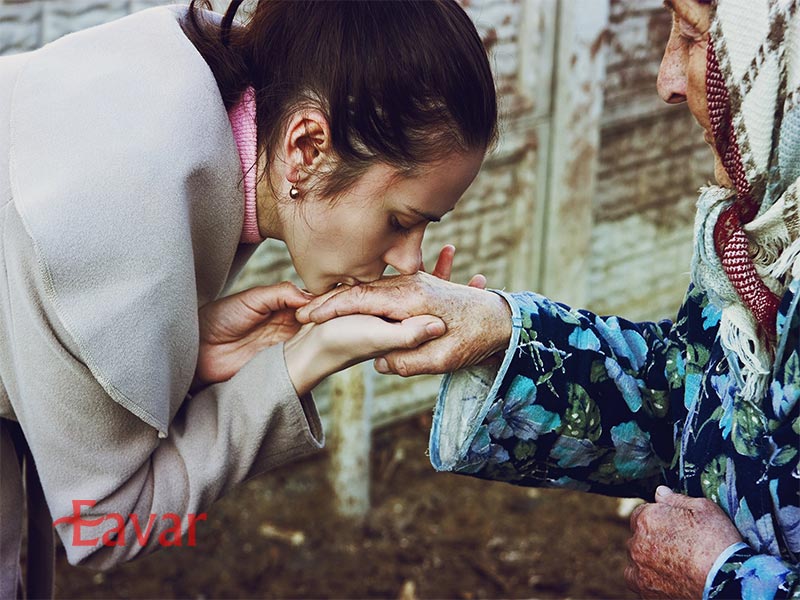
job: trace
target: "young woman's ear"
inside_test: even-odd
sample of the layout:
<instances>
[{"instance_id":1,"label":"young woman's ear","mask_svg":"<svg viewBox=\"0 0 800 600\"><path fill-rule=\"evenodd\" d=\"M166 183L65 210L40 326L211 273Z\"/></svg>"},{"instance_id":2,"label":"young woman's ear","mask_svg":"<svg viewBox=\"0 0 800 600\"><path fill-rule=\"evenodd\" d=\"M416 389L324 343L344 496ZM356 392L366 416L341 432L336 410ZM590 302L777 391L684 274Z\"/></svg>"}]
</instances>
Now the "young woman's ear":
<instances>
[{"instance_id":1,"label":"young woman's ear","mask_svg":"<svg viewBox=\"0 0 800 600\"><path fill-rule=\"evenodd\" d=\"M330 146L330 129L327 120L321 111L314 109L303 109L294 113L289 121L284 140L284 150L287 162L292 171L296 171L298 179L303 177L302 173L319 170L328 159Z\"/></svg>"}]
</instances>

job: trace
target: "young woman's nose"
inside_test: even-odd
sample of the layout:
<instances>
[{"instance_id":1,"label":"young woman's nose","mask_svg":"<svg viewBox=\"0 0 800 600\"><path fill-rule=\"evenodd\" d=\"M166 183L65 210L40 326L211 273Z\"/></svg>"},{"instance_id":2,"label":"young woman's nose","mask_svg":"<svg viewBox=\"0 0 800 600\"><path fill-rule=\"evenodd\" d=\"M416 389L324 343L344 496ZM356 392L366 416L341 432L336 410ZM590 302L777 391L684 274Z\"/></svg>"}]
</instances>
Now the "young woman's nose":
<instances>
[{"instance_id":1,"label":"young woman's nose","mask_svg":"<svg viewBox=\"0 0 800 600\"><path fill-rule=\"evenodd\" d=\"M390 248L384 256L384 262L395 269L402 274L414 274L422 268L422 256L421 245L424 233L424 230L419 233L415 232L399 241Z\"/></svg>"},{"instance_id":2,"label":"young woman's nose","mask_svg":"<svg viewBox=\"0 0 800 600\"><path fill-rule=\"evenodd\" d=\"M657 89L660 97L667 103L674 104L685 102L687 98L687 51L679 37L679 34L673 31L668 42L659 70L657 82Z\"/></svg>"}]
</instances>

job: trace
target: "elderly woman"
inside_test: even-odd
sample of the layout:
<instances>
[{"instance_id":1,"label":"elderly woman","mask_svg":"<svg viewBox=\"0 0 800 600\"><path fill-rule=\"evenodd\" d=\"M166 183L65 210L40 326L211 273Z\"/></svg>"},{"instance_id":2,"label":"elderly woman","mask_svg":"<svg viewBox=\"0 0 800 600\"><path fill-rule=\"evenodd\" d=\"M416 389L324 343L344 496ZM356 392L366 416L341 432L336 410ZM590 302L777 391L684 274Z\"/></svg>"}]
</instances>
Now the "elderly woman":
<instances>
[{"instance_id":1,"label":"elderly woman","mask_svg":"<svg viewBox=\"0 0 800 600\"><path fill-rule=\"evenodd\" d=\"M532 293L507 294L451 284L420 273L346 290L300 309L300 319L318 322L355 311L372 312L395 320L423 312L442 316L449 333L418 350L391 353L375 362L377 370L402 374L456 371L444 379L435 413L430 452L434 468L525 485L560 487L655 500L638 508L631 517L630 564L625 575L630 587L646 597L784 598L800 596L800 518L798 454L800 375L800 228L798 183L800 175L800 1L672 0L665 3L673 13L673 27L660 70L657 90L667 103L686 102L715 154L717 185L703 189L698 204L692 282L676 322L634 323L571 309Z\"/></svg>"}]
</instances>

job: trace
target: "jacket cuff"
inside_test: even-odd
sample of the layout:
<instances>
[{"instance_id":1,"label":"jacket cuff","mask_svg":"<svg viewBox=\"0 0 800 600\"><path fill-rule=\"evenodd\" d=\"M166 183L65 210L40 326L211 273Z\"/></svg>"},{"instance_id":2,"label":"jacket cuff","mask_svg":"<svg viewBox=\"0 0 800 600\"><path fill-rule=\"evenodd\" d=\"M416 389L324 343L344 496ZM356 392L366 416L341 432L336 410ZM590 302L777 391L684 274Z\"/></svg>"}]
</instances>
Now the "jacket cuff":
<instances>
[{"instance_id":1,"label":"jacket cuff","mask_svg":"<svg viewBox=\"0 0 800 600\"><path fill-rule=\"evenodd\" d=\"M298 397L286 367L284 355L284 344L280 343L267 349L255 357L242 371L246 369L256 375L247 385L250 389L249 402L260 406L264 414L261 418L268 424L269 431L265 432L261 446L247 478L310 454L322 448L325 442L324 434L319 414L312 393ZM265 385L269 388L269 394L264 394ZM264 373L269 373L271 377L265 378Z\"/></svg>"},{"instance_id":2,"label":"jacket cuff","mask_svg":"<svg viewBox=\"0 0 800 600\"><path fill-rule=\"evenodd\" d=\"M438 471L453 471L465 456L505 377L518 346L522 324L520 306L514 297L503 290L491 290L503 297L509 305L512 315L512 333L500 367L473 366L445 375L441 384L434 413L429 446L429 453L432 466Z\"/></svg>"},{"instance_id":3,"label":"jacket cuff","mask_svg":"<svg viewBox=\"0 0 800 600\"><path fill-rule=\"evenodd\" d=\"M714 564L708 576L703 598L708 600L735 598L755 599L766 598L775 599L794 597L787 580L792 579L793 567L776 556L765 554L759 554L746 544L738 543L726 549Z\"/></svg>"},{"instance_id":4,"label":"jacket cuff","mask_svg":"<svg viewBox=\"0 0 800 600\"><path fill-rule=\"evenodd\" d=\"M704 587L703 600L709 600L709 595L710 591L713 587L718 574L725 564L734 553L745 550L750 548L743 542L737 542L724 550L715 561L707 575Z\"/></svg>"}]
</instances>

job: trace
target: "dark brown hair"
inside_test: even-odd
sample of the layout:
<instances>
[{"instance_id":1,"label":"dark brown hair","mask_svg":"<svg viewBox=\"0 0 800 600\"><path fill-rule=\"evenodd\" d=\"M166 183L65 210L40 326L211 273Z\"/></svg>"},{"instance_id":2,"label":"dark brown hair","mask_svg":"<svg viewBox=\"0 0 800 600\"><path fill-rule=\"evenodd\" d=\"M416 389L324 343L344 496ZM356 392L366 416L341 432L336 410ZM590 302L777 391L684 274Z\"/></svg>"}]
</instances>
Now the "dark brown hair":
<instances>
[{"instance_id":1,"label":"dark brown hair","mask_svg":"<svg viewBox=\"0 0 800 600\"><path fill-rule=\"evenodd\" d=\"M210 8L208 1L192 0L183 28L210 67L227 109L236 103L247 86L253 85L256 94L258 145L270 165L274 150L292 110L309 103L323 112L328 120L336 166L324 179L322 194L335 195L343 191L372 164L381 161L404 171L444 158L450 153L487 149L496 139L497 113L495 89L486 51L472 22L455 0L260 0L247 23L240 26L232 22L242 0L232 0L220 23L201 10Z\"/></svg>"}]
</instances>

